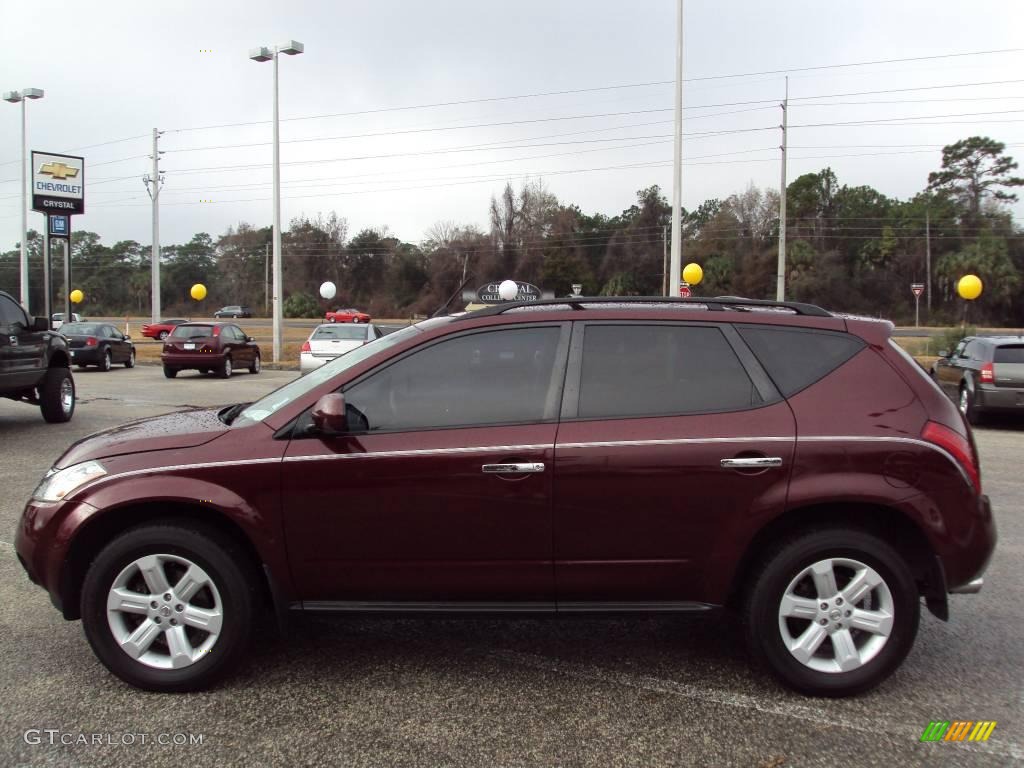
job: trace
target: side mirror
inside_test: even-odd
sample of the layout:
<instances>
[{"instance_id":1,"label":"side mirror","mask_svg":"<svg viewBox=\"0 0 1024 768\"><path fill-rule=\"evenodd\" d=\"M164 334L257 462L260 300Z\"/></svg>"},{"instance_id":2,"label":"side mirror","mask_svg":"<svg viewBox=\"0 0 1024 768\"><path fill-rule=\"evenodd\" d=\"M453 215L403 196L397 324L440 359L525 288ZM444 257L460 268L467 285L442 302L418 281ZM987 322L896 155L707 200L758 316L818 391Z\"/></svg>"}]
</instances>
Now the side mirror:
<instances>
[{"instance_id":1,"label":"side mirror","mask_svg":"<svg viewBox=\"0 0 1024 768\"><path fill-rule=\"evenodd\" d=\"M123 340L128 340L132 337L128 334L123 334L122 337Z\"/></svg>"},{"instance_id":2,"label":"side mirror","mask_svg":"<svg viewBox=\"0 0 1024 768\"><path fill-rule=\"evenodd\" d=\"M252 336L246 336L246 341L249 342L254 342L255 340L256 339Z\"/></svg>"},{"instance_id":3,"label":"side mirror","mask_svg":"<svg viewBox=\"0 0 1024 768\"><path fill-rule=\"evenodd\" d=\"M344 396L340 393L329 393L321 397L314 406L310 413L314 427L320 433L326 435L342 434L348 430L345 401Z\"/></svg>"},{"instance_id":4,"label":"side mirror","mask_svg":"<svg viewBox=\"0 0 1024 768\"><path fill-rule=\"evenodd\" d=\"M51 323L43 316L37 316L33 318L30 330L35 332L51 330Z\"/></svg>"},{"instance_id":5,"label":"side mirror","mask_svg":"<svg viewBox=\"0 0 1024 768\"><path fill-rule=\"evenodd\" d=\"M951 355L950 354L949 350L940 350L937 355L941 358L947 358Z\"/></svg>"}]
</instances>

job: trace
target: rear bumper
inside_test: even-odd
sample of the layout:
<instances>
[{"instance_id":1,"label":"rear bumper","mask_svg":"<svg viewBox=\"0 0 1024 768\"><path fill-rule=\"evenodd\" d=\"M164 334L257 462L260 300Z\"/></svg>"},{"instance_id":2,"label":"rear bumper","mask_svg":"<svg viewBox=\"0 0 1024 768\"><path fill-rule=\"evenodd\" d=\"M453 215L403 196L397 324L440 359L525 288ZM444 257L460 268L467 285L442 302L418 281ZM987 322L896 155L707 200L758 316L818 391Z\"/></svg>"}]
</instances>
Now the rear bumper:
<instances>
[{"instance_id":1,"label":"rear bumper","mask_svg":"<svg viewBox=\"0 0 1024 768\"><path fill-rule=\"evenodd\" d=\"M176 369L211 368L221 367L224 361L224 356L219 353L190 353L161 354L161 361L165 366Z\"/></svg>"},{"instance_id":2,"label":"rear bumper","mask_svg":"<svg viewBox=\"0 0 1024 768\"><path fill-rule=\"evenodd\" d=\"M958 587L953 588L948 591L952 594L976 594L981 591L984 583L984 580L981 576L971 581Z\"/></svg>"},{"instance_id":3,"label":"rear bumper","mask_svg":"<svg viewBox=\"0 0 1024 768\"><path fill-rule=\"evenodd\" d=\"M1024 412L1024 388L1014 387L997 387L989 385L981 385L975 389L975 398L976 406L989 410L1000 410Z\"/></svg>"},{"instance_id":4,"label":"rear bumper","mask_svg":"<svg viewBox=\"0 0 1024 768\"><path fill-rule=\"evenodd\" d=\"M334 358L317 357L308 353L300 353L300 372L305 373L316 369L329 362Z\"/></svg>"},{"instance_id":5,"label":"rear bumper","mask_svg":"<svg viewBox=\"0 0 1024 768\"><path fill-rule=\"evenodd\" d=\"M982 576L987 568L996 545L997 535L989 497L983 494L978 497L976 512L968 525L961 530L957 540L957 546L954 554L948 553L942 558L946 584L946 591L953 594L975 594L981 589Z\"/></svg>"},{"instance_id":6,"label":"rear bumper","mask_svg":"<svg viewBox=\"0 0 1024 768\"><path fill-rule=\"evenodd\" d=\"M100 347L82 347L80 348L73 348L69 350L70 359L73 364L98 364L101 362Z\"/></svg>"}]
</instances>

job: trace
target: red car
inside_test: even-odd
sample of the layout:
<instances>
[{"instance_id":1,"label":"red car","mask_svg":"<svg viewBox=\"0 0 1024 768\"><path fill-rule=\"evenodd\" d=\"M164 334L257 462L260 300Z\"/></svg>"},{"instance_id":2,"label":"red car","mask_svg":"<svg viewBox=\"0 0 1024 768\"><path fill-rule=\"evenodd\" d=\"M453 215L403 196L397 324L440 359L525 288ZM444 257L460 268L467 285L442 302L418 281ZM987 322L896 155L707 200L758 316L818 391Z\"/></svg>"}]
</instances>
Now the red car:
<instances>
[{"instance_id":1,"label":"red car","mask_svg":"<svg viewBox=\"0 0 1024 768\"><path fill-rule=\"evenodd\" d=\"M114 674L139 687L161 691L194 690L208 685L240 660L261 612L548 614L706 612L728 606L742 617L751 654L792 688L814 695L839 696L867 690L890 675L912 650L922 601L942 621L948 618L947 594L978 592L997 537L971 431L959 411L911 357L891 341L891 323L837 316L812 305L734 299L670 299L659 297L512 302L457 317L432 318L355 349L252 403L167 414L80 439L47 472L25 508L15 536L18 559L67 619L81 619L95 654Z\"/></svg>"},{"instance_id":2,"label":"red car","mask_svg":"<svg viewBox=\"0 0 1024 768\"><path fill-rule=\"evenodd\" d=\"M230 378L235 369L245 367L254 375L261 371L261 355L259 347L251 336L247 336L238 326L232 323L214 322L189 322L176 326L164 342L161 358L165 377L174 379L181 370L193 369L205 374L215 372L222 378Z\"/></svg>"},{"instance_id":3,"label":"red car","mask_svg":"<svg viewBox=\"0 0 1024 768\"><path fill-rule=\"evenodd\" d=\"M372 320L370 315L353 308L347 308L345 309L337 309L333 311L329 311L325 313L325 321L332 323L368 323Z\"/></svg>"},{"instance_id":4,"label":"red car","mask_svg":"<svg viewBox=\"0 0 1024 768\"><path fill-rule=\"evenodd\" d=\"M173 330L177 326L189 322L187 319L167 319L152 323L143 325L141 330L142 336L161 340L165 339Z\"/></svg>"}]
</instances>

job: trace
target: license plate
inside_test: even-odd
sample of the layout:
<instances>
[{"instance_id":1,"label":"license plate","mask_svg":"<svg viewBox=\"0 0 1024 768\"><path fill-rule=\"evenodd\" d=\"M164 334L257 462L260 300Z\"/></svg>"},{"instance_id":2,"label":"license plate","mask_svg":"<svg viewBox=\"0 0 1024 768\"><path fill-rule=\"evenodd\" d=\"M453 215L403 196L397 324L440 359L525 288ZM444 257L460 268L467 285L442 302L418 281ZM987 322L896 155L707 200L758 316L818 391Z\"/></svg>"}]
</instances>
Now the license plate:
<instances>
[{"instance_id":1,"label":"license plate","mask_svg":"<svg viewBox=\"0 0 1024 768\"><path fill-rule=\"evenodd\" d=\"M194 343L184 343L183 348L186 350L195 350L196 348L196 344Z\"/></svg>"}]
</instances>

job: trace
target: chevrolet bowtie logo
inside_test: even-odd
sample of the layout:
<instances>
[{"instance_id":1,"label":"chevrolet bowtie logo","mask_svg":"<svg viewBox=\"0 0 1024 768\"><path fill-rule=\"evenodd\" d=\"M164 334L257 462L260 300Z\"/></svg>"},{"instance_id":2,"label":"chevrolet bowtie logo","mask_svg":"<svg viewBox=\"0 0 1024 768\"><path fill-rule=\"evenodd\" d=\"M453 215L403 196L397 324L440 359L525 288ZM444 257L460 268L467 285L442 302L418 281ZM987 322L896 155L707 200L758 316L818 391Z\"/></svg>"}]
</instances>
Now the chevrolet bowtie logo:
<instances>
[{"instance_id":1,"label":"chevrolet bowtie logo","mask_svg":"<svg viewBox=\"0 0 1024 768\"><path fill-rule=\"evenodd\" d=\"M55 179L63 180L69 177L73 178L78 175L79 169L68 166L61 162L44 163L40 168L40 173L49 175Z\"/></svg>"}]
</instances>

